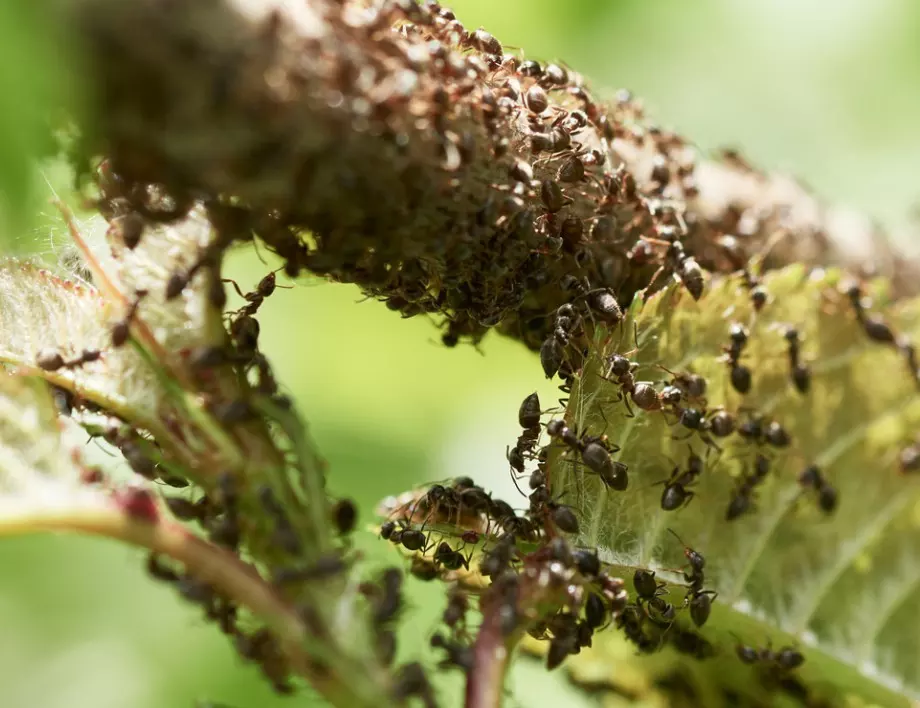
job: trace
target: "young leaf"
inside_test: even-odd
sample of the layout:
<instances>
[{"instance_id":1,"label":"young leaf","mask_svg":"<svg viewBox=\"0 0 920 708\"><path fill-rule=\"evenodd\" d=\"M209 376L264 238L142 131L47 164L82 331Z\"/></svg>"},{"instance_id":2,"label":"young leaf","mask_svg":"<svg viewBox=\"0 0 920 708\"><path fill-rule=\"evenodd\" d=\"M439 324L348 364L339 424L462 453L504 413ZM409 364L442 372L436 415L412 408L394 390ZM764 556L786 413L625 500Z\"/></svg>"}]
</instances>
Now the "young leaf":
<instances>
[{"instance_id":1,"label":"young leaf","mask_svg":"<svg viewBox=\"0 0 920 708\"><path fill-rule=\"evenodd\" d=\"M629 466L628 490L608 489L579 462L578 453L556 445L552 473L553 488L580 511L581 543L601 548L601 555L630 579L634 568L654 569L672 581L670 601L681 607L687 579L667 570L688 569L683 542L705 556L705 588L718 592L711 620L701 632L720 655L734 661L735 671L719 671L718 681L749 694L759 685L743 679L750 670L734 657L732 632L753 646L797 644L808 660L794 675L814 692L859 696L888 705L898 701L886 687L916 698L920 693L916 659L920 645L920 596L914 591L920 581L920 523L917 518L920 483L905 467L920 416L920 396L910 337L920 335L920 301L889 303L882 285L852 300L844 292L848 286L841 273L791 266L762 278L770 297L759 311L739 278L718 279L698 303L677 282L643 302L638 296L617 331L596 333L589 360L572 391L566 418L581 433L603 434L623 449L613 457ZM695 373L706 379L706 406L686 400L659 410L641 410L621 380L609 374L609 357L617 351L636 363L635 381L650 381L659 394L674 374ZM662 510L664 490L687 468L691 452L703 459L704 469L684 490L695 495L677 510ZM734 389L727 352L733 322L745 326L748 335L736 364L749 368L752 382L747 395ZM795 386L786 331L795 327L801 344L797 362L811 370L805 394ZM735 432L721 438L710 427L718 410L733 417ZM681 423L681 412L694 406L705 414L700 432ZM760 421L762 434L753 440L738 433L738 427ZM790 436L784 447L776 428L765 432L773 420ZM685 609L678 612L678 626L691 625ZM774 677L772 689L794 691ZM813 464L819 476L801 476Z\"/></svg>"}]
</instances>

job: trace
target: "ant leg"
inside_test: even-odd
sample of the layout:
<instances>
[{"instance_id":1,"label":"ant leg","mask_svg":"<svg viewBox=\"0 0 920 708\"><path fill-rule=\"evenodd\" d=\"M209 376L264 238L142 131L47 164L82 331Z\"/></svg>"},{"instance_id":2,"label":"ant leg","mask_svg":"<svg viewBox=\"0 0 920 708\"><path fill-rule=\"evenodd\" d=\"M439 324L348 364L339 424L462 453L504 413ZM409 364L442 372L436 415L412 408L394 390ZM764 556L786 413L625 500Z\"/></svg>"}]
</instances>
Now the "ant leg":
<instances>
[{"instance_id":1,"label":"ant leg","mask_svg":"<svg viewBox=\"0 0 920 708\"><path fill-rule=\"evenodd\" d=\"M679 508L683 508L687 506L695 495L695 493L691 491L687 491L685 499L684 501Z\"/></svg>"},{"instance_id":2,"label":"ant leg","mask_svg":"<svg viewBox=\"0 0 920 708\"><path fill-rule=\"evenodd\" d=\"M628 395L621 393L621 397L624 404L628 412L627 413L626 417L631 418L635 417L635 414L629 403Z\"/></svg>"},{"instance_id":3,"label":"ant leg","mask_svg":"<svg viewBox=\"0 0 920 708\"><path fill-rule=\"evenodd\" d=\"M235 280L222 278L221 281L222 282L231 284L240 297L245 299L245 294L241 290L239 286Z\"/></svg>"}]
</instances>

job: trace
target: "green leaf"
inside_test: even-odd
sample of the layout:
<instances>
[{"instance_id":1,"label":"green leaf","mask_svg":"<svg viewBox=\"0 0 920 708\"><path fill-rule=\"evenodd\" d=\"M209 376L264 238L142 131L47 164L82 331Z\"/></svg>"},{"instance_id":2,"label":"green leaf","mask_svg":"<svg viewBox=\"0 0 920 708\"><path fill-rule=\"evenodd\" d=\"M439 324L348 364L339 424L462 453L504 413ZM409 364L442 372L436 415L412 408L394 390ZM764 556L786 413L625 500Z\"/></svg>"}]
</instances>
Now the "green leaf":
<instances>
[{"instance_id":1,"label":"green leaf","mask_svg":"<svg viewBox=\"0 0 920 708\"><path fill-rule=\"evenodd\" d=\"M713 666L709 680L760 700L764 666L746 667L735 656L736 635L749 646L796 644L808 659L793 675L815 696L903 706L920 695L920 592L920 480L899 471L899 453L912 442L920 419L920 394L902 348L870 341L840 286L841 273L792 266L763 277L771 301L758 313L738 277L715 281L698 303L678 282L643 302L638 297L619 329L597 332L588 363L573 389L566 417L580 431L606 435L623 450L613 457L629 465L630 486L623 493L606 488L567 452L555 445L552 470L553 487L581 512L581 544L599 547L603 559L613 564L630 585L634 568L650 568L671 583L671 602L682 604L686 582L672 570L686 567L683 547L668 529L705 556L705 588L719 592L711 619L700 632L716 647L717 659L685 662L695 674L701 664ZM722 406L740 422L759 414L778 422L791 434L793 444L784 449L750 443L737 434L713 440L723 451L709 448L670 413L638 410L629 418L617 384L601 378L604 357L619 351L639 364L635 380L655 381L658 391L671 377L656 365L676 371L691 371L706 377L709 411ZM690 446L707 461L688 506L674 512L661 510L662 485L676 465L685 468ZM866 312L883 315L896 334L915 338L920 332L920 301L889 302L883 286L873 286ZM744 324L751 335L740 360L753 371L753 384L747 396L733 390L723 353L732 321ZM770 471L755 493L756 509L732 521L725 516L743 474L749 474L758 452L770 458ZM811 366L811 388L805 395L793 387L784 327L793 324L803 336L802 357ZM809 464L817 464L828 484L838 491L838 506L830 515L819 510L816 493L799 483L799 475ZM684 609L677 624L693 627ZM635 325L640 350L633 350Z\"/></svg>"}]
</instances>

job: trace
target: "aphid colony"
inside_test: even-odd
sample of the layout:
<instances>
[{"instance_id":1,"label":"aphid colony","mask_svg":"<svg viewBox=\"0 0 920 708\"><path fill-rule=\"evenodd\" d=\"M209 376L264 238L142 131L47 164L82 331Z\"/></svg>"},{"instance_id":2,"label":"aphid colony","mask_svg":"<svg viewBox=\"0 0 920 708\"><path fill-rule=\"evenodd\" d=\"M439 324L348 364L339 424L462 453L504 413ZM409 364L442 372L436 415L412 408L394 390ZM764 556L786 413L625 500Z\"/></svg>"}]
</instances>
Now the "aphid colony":
<instances>
[{"instance_id":1,"label":"aphid colony","mask_svg":"<svg viewBox=\"0 0 920 708\"><path fill-rule=\"evenodd\" d=\"M501 634L509 636L527 631L534 637L550 641L548 668L555 668L568 656L591 644L593 633L619 614L628 599L623 582L604 573L596 553L572 547L561 533L577 533L577 521L569 508L548 498L545 485L532 485L529 508L520 514L508 504L491 496L467 478L458 478L447 484L437 484L396 502L380 531L382 537L414 553L410 573L424 581L456 571L468 571L475 552L478 558L477 571L492 582L480 595L479 605L486 622L495 622ZM433 633L430 644L444 652L443 666L452 666L468 672L472 667L471 632L467 620L470 592L455 584L448 593L448 605L442 617L446 631ZM544 602L558 607L534 625L523 603L534 591L543 595ZM522 543L534 546L529 552L521 549ZM454 578L462 583L464 575Z\"/></svg>"}]
</instances>

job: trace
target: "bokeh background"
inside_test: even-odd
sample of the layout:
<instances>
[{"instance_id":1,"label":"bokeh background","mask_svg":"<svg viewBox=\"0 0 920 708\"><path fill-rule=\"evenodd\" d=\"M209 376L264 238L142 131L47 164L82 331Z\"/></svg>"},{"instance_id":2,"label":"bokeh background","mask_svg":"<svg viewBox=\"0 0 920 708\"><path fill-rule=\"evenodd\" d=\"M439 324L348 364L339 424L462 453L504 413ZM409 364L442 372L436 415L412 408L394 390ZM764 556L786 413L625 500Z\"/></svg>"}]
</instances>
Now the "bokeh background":
<instances>
[{"instance_id":1,"label":"bokeh background","mask_svg":"<svg viewBox=\"0 0 920 708\"><path fill-rule=\"evenodd\" d=\"M741 146L752 161L768 168L794 172L827 198L854 206L902 232L920 193L920 4L896 0L693 0L454 0L452 7L470 29L483 25L508 47L526 48L529 57L566 61L604 92L626 87L645 98L650 114L707 149ZM480 348L443 349L435 323L421 318L405 321L348 286L309 282L276 293L262 309L263 346L310 423L313 436L331 465L331 489L359 500L367 524L379 498L426 480L468 474L510 498L504 448L517 436L516 411L521 398L537 388L545 402L556 397L543 381L537 358L518 345L489 336ZM0 706L6 708L193 708L197 699L210 699L241 708L323 705L307 690L289 700L274 697L252 668L242 666L223 638L170 592L146 580L137 553L110 543L67 537L35 537L0 543ZM44 51L40 25L13 25L23 41L1 42L0 95L11 95L10 67L31 66L26 78L54 76L54 59ZM582 705L586 702L541 670L521 663L512 681L512 706ZM439 593L412 580L409 584L415 620L401 647L406 658L423 655L441 605ZM49 250L58 246L62 235L38 221L20 231L12 245ZM248 290L267 269L250 252L239 252L231 262L231 274ZM359 532L359 544L378 564L397 561L389 546ZM459 693L445 687L443 705L460 705Z\"/></svg>"}]
</instances>

